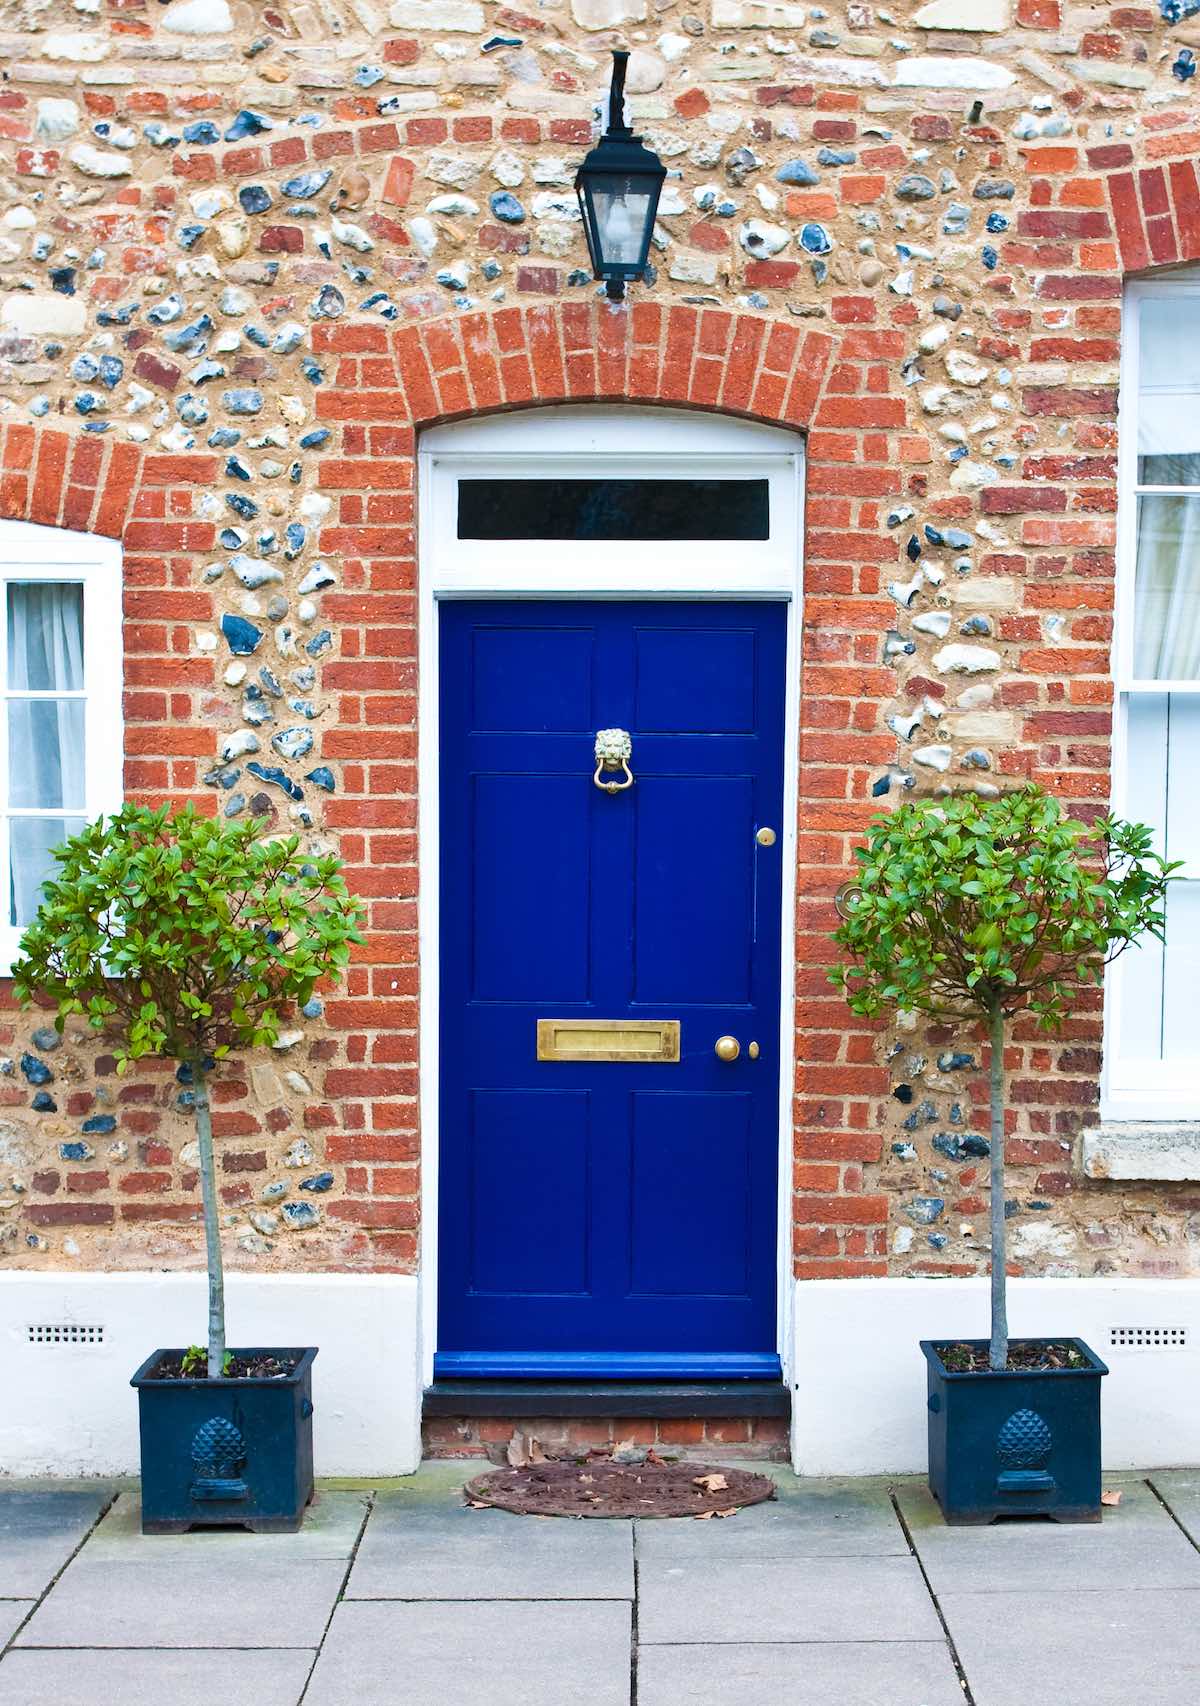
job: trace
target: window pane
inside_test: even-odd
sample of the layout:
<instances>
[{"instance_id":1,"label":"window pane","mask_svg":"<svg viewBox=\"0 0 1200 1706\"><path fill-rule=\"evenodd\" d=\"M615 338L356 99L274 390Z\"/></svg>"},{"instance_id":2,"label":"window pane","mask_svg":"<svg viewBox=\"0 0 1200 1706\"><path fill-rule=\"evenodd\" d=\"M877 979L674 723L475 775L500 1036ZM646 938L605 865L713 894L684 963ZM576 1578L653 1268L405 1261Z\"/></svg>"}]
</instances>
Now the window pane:
<instances>
[{"instance_id":1,"label":"window pane","mask_svg":"<svg viewBox=\"0 0 1200 1706\"><path fill-rule=\"evenodd\" d=\"M1166 1061L1195 1060L1200 1054L1195 1015L1196 991L1200 981L1200 882L1176 881L1168 889L1166 911L1167 920L1163 978L1162 1058Z\"/></svg>"},{"instance_id":2,"label":"window pane","mask_svg":"<svg viewBox=\"0 0 1200 1706\"><path fill-rule=\"evenodd\" d=\"M1169 486L1176 485L1200 487L1200 452L1180 453L1139 455L1138 480L1140 484Z\"/></svg>"},{"instance_id":3,"label":"window pane","mask_svg":"<svg viewBox=\"0 0 1200 1706\"><path fill-rule=\"evenodd\" d=\"M1163 985L1164 945L1154 936L1146 935L1119 957L1119 971L1121 996L1118 1053L1121 1060L1127 1062L1156 1063L1162 1060L1163 1034Z\"/></svg>"},{"instance_id":4,"label":"window pane","mask_svg":"<svg viewBox=\"0 0 1200 1706\"><path fill-rule=\"evenodd\" d=\"M11 868L9 913L11 925L23 926L31 922L40 906L42 882L57 869L50 851L84 826L84 817L61 817L49 818L15 818L10 821Z\"/></svg>"},{"instance_id":5,"label":"window pane","mask_svg":"<svg viewBox=\"0 0 1200 1706\"><path fill-rule=\"evenodd\" d=\"M1200 296L1161 296L1145 299L1141 304L1139 326L1139 478L1147 483L1165 483L1166 462L1177 461L1185 484L1195 477L1195 458L1200 455L1200 342L1192 335L1200 310Z\"/></svg>"},{"instance_id":6,"label":"window pane","mask_svg":"<svg viewBox=\"0 0 1200 1706\"><path fill-rule=\"evenodd\" d=\"M7 589L8 671L7 687L11 690L83 690L83 591L81 583L10 582Z\"/></svg>"},{"instance_id":7,"label":"window pane","mask_svg":"<svg viewBox=\"0 0 1200 1706\"><path fill-rule=\"evenodd\" d=\"M479 480L463 479L458 482L458 538L500 541L504 539L650 541L767 540L769 536L769 481L765 479L579 479Z\"/></svg>"},{"instance_id":8,"label":"window pane","mask_svg":"<svg viewBox=\"0 0 1200 1706\"><path fill-rule=\"evenodd\" d=\"M84 700L9 700L9 747L10 805L16 807L85 807L86 801L84 754Z\"/></svg>"},{"instance_id":9,"label":"window pane","mask_svg":"<svg viewBox=\"0 0 1200 1706\"><path fill-rule=\"evenodd\" d=\"M1134 630L1134 671L1137 679L1200 679L1200 497L1156 495L1139 497Z\"/></svg>"},{"instance_id":10,"label":"window pane","mask_svg":"<svg viewBox=\"0 0 1200 1706\"><path fill-rule=\"evenodd\" d=\"M1148 934L1121 957L1120 1056L1124 1061L1177 1063L1200 1060L1200 1032L1195 1023L1195 990L1200 980L1200 881L1192 880L1200 871L1200 798L1192 784L1196 753L1200 748L1200 695L1141 693L1130 694L1127 707L1127 781L1124 815L1152 827L1154 851L1184 863L1184 875L1169 886L1166 904L1166 945Z\"/></svg>"}]
</instances>

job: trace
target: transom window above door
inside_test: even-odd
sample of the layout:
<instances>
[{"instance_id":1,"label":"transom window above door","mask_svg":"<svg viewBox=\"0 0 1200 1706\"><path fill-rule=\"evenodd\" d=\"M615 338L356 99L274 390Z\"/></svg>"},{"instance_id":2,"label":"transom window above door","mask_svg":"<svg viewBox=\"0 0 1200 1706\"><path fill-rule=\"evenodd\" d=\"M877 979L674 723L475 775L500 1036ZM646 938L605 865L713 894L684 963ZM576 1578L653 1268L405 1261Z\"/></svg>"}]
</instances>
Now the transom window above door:
<instances>
[{"instance_id":1,"label":"transom window above door","mask_svg":"<svg viewBox=\"0 0 1200 1706\"><path fill-rule=\"evenodd\" d=\"M1184 865L1168 892L1165 944L1151 938L1122 955L1109 978L1103 1104L1108 1118L1200 1118L1200 1035L1195 1023L1195 992L1200 979L1200 799L1193 780L1200 743L1200 271L1132 284L1127 292L1122 351L1113 804L1120 814L1153 826L1156 850Z\"/></svg>"},{"instance_id":2,"label":"transom window above door","mask_svg":"<svg viewBox=\"0 0 1200 1706\"><path fill-rule=\"evenodd\" d=\"M478 479L458 478L458 539L504 540L538 538L544 540L654 542L714 540L768 540L770 531L769 479L642 478L538 478Z\"/></svg>"},{"instance_id":3,"label":"transom window above door","mask_svg":"<svg viewBox=\"0 0 1200 1706\"><path fill-rule=\"evenodd\" d=\"M120 807L122 784L120 550L113 542L5 521L0 524L0 874L0 974L9 970L21 936L40 906L42 884L56 866L51 852L92 818Z\"/></svg>"},{"instance_id":4,"label":"transom window above door","mask_svg":"<svg viewBox=\"0 0 1200 1706\"><path fill-rule=\"evenodd\" d=\"M653 408L570 405L481 418L431 430L420 439L422 549L433 557L444 585L464 593L527 590L540 574L560 588L566 566L582 592L695 592L707 579L715 593L770 594L794 587L801 542L802 439L791 431L727 417Z\"/></svg>"}]
</instances>

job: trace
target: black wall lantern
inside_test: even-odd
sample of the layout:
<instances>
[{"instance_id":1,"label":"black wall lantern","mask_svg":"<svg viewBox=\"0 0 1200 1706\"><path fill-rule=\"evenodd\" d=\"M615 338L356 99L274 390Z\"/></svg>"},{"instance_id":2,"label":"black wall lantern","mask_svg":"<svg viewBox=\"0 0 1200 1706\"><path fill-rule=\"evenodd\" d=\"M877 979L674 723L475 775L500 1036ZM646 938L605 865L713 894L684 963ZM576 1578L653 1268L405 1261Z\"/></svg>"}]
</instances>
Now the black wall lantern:
<instances>
[{"instance_id":1,"label":"black wall lantern","mask_svg":"<svg viewBox=\"0 0 1200 1706\"><path fill-rule=\"evenodd\" d=\"M607 296L616 302L624 298L626 280L640 278L646 271L648 252L666 168L656 154L647 149L624 122L624 85L629 52L614 48L608 127L598 144L586 156L577 173L575 184L595 278L605 280Z\"/></svg>"}]
</instances>

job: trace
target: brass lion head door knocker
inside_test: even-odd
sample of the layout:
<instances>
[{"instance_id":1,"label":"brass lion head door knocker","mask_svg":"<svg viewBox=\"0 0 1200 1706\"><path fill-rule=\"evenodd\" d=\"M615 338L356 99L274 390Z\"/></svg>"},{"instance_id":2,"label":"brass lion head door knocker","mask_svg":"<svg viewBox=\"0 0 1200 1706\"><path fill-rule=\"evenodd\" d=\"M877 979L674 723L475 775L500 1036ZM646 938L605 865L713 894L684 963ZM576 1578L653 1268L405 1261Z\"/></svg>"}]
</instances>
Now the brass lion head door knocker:
<instances>
[{"instance_id":1,"label":"brass lion head door knocker","mask_svg":"<svg viewBox=\"0 0 1200 1706\"><path fill-rule=\"evenodd\" d=\"M629 732L619 728L597 730L594 748L596 767L593 779L595 786L611 795L631 787L634 780L630 767L632 744ZM623 772L624 779L619 781L613 778L612 772ZM608 779L602 780L603 773L608 773Z\"/></svg>"}]
</instances>

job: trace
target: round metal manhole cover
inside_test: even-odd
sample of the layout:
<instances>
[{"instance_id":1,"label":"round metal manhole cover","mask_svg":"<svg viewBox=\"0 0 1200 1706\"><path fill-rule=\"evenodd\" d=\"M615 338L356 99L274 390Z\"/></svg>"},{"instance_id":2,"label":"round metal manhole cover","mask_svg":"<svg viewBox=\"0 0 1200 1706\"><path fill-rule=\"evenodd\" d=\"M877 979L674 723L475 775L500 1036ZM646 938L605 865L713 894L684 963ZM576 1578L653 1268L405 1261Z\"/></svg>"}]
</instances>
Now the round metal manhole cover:
<instances>
[{"instance_id":1,"label":"round metal manhole cover","mask_svg":"<svg viewBox=\"0 0 1200 1706\"><path fill-rule=\"evenodd\" d=\"M775 1485L769 1476L745 1470L685 1462L626 1464L599 1460L583 1462L548 1462L498 1470L473 1478L463 1490L469 1504L490 1506L518 1514L580 1518L728 1517L741 1508L774 1498Z\"/></svg>"}]
</instances>

